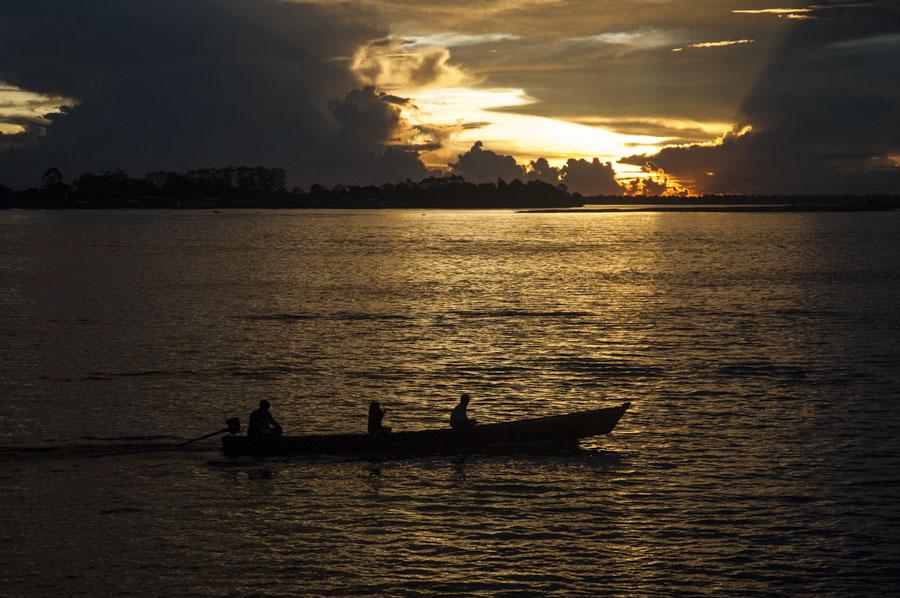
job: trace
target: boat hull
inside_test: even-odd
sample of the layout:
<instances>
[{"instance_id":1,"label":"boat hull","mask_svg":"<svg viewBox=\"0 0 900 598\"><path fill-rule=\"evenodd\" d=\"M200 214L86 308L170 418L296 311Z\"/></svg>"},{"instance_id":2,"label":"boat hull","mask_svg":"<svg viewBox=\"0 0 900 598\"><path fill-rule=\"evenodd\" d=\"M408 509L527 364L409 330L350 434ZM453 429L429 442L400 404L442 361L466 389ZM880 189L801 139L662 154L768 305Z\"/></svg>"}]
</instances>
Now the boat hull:
<instances>
[{"instance_id":1,"label":"boat hull","mask_svg":"<svg viewBox=\"0 0 900 598\"><path fill-rule=\"evenodd\" d=\"M581 438L606 434L612 431L631 403L624 403L618 406L563 415L477 426L466 430L443 429L400 432L393 432L377 436L365 434L352 434L285 436L275 439L249 438L245 436L227 436L222 438L224 453L234 455L291 455L393 453L465 453L506 446L574 443Z\"/></svg>"}]
</instances>

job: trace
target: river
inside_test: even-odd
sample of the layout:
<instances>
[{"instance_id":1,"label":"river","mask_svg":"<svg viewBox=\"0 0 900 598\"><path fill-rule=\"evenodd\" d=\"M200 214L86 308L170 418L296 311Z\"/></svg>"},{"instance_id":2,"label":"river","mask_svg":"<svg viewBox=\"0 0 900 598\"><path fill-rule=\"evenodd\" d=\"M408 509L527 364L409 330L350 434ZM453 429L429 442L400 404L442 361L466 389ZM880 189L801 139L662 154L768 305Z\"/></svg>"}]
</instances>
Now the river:
<instances>
[{"instance_id":1,"label":"river","mask_svg":"<svg viewBox=\"0 0 900 598\"><path fill-rule=\"evenodd\" d=\"M888 594L898 587L900 564L900 213L671 213L521 214L509 211L6 211L0 221L0 595L144 595L497 594L552 591L570 595L657 595ZM184 451L149 451L222 427L227 416L246 416L265 397L288 434L363 431L369 400L380 400L394 430L444 426L460 392L472 394L471 417L494 422L632 402L616 430L566 452L420 457L374 461L330 457L264 460L225 457L214 438Z\"/></svg>"}]
</instances>

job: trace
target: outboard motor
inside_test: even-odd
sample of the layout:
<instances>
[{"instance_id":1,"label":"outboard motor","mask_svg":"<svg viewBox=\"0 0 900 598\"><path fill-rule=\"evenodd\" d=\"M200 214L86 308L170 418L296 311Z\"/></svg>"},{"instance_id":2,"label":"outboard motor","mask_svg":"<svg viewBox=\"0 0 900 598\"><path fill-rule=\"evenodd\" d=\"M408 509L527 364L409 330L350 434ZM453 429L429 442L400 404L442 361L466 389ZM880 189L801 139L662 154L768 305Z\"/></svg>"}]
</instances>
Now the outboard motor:
<instances>
[{"instance_id":1,"label":"outboard motor","mask_svg":"<svg viewBox=\"0 0 900 598\"><path fill-rule=\"evenodd\" d=\"M238 434L240 431L240 421L238 417L233 417L226 420L226 424L228 433L232 435Z\"/></svg>"}]
</instances>

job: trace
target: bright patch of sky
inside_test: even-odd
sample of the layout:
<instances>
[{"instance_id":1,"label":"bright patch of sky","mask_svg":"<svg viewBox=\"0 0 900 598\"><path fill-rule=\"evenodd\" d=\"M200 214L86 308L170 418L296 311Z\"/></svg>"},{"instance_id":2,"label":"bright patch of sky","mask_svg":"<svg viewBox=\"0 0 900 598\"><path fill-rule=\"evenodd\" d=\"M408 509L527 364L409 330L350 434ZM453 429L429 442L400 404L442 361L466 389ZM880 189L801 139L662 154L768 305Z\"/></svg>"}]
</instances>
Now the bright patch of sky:
<instances>
[{"instance_id":1,"label":"bright patch of sky","mask_svg":"<svg viewBox=\"0 0 900 598\"><path fill-rule=\"evenodd\" d=\"M741 39L739 40L727 40L711 42L705 42L690 44L686 47L693 48L714 48L738 45L750 44L754 42L754 40L748 39Z\"/></svg>"},{"instance_id":2,"label":"bright patch of sky","mask_svg":"<svg viewBox=\"0 0 900 598\"><path fill-rule=\"evenodd\" d=\"M476 141L484 141L487 148L498 153L513 155L521 164L544 156L553 165L561 165L569 158L599 158L603 161L615 161L623 155L657 151L667 141L666 137L617 133L610 128L558 119L503 111L503 108L520 107L535 102L521 89L491 89L467 87L405 90L402 95L411 99L413 104L404 109L404 117L414 126L439 127L452 132L439 153L425 158L431 163L438 164L454 160L456 155L466 152ZM633 169L622 166L621 174Z\"/></svg>"},{"instance_id":3,"label":"bright patch of sky","mask_svg":"<svg viewBox=\"0 0 900 598\"><path fill-rule=\"evenodd\" d=\"M627 46L642 49L650 49L668 46L680 43L674 32L659 30L649 29L647 30L621 31L600 33L595 35L573 38L572 42L583 44L598 44Z\"/></svg>"},{"instance_id":4,"label":"bright patch of sky","mask_svg":"<svg viewBox=\"0 0 900 598\"><path fill-rule=\"evenodd\" d=\"M72 105L73 101L67 98L51 96L30 92L17 87L0 82L0 132L7 134L22 133L25 129L24 124L36 124L45 125L49 123L47 115L59 113L63 105Z\"/></svg>"},{"instance_id":5,"label":"bright patch of sky","mask_svg":"<svg viewBox=\"0 0 900 598\"><path fill-rule=\"evenodd\" d=\"M674 132L692 132L697 131L709 136L718 138L733 129L733 124L726 122L707 122L688 119L669 118L638 116L625 116L623 117L580 117L572 120L583 124L608 126L613 127L620 123L636 123L670 130Z\"/></svg>"},{"instance_id":6,"label":"bright patch of sky","mask_svg":"<svg viewBox=\"0 0 900 598\"><path fill-rule=\"evenodd\" d=\"M448 48L475 45L488 44L506 41L512 41L521 39L521 36L505 33L471 34L462 33L446 32L424 35L408 35L404 37L406 45L414 46L419 45L440 46Z\"/></svg>"},{"instance_id":7,"label":"bright patch of sky","mask_svg":"<svg viewBox=\"0 0 900 598\"><path fill-rule=\"evenodd\" d=\"M813 12L813 8L768 8L766 9L752 9L732 10L732 13L739 14L762 14L785 15Z\"/></svg>"}]
</instances>

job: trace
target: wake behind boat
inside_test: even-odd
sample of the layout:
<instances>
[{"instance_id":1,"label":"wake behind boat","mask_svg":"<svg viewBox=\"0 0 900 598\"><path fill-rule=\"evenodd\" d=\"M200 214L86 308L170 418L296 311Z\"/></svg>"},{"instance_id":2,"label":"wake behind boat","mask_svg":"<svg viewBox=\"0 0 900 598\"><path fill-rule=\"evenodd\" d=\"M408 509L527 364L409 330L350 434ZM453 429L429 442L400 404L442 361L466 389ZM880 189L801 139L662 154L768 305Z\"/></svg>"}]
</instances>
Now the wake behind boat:
<instances>
[{"instance_id":1,"label":"wake behind boat","mask_svg":"<svg viewBox=\"0 0 900 598\"><path fill-rule=\"evenodd\" d=\"M378 434L350 434L287 436L264 438L231 435L223 437L223 451L231 455L296 455L329 454L404 453L465 453L496 447L542 444L563 444L575 442L582 438L606 434L612 431L631 403L626 402L618 406L584 411L569 414L492 424L485 424L466 429L456 430L450 428Z\"/></svg>"}]
</instances>

